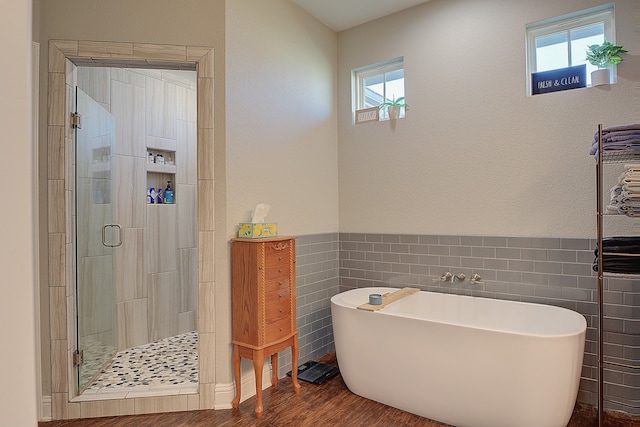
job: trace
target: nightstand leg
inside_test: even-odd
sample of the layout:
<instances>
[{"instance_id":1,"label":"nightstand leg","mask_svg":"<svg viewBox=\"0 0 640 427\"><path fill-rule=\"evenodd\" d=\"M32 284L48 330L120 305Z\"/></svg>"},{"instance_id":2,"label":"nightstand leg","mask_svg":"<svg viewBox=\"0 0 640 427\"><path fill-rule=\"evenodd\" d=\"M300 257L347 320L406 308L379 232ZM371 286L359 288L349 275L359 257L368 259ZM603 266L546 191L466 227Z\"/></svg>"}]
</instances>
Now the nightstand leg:
<instances>
[{"instance_id":1,"label":"nightstand leg","mask_svg":"<svg viewBox=\"0 0 640 427\"><path fill-rule=\"evenodd\" d=\"M256 391L256 403L255 412L257 418L261 418L263 412L262 397L262 376L264 364L264 354L263 350L254 350L253 355L253 362L255 375Z\"/></svg>"},{"instance_id":2,"label":"nightstand leg","mask_svg":"<svg viewBox=\"0 0 640 427\"><path fill-rule=\"evenodd\" d=\"M232 408L238 408L240 400L241 394L241 372L240 374L241 368L241 358L239 350L237 343L234 347L234 368L235 390L235 396L232 402Z\"/></svg>"},{"instance_id":3,"label":"nightstand leg","mask_svg":"<svg viewBox=\"0 0 640 427\"><path fill-rule=\"evenodd\" d=\"M297 378L298 364L299 351L297 334L293 337L292 354L292 383L295 393L299 393L301 388Z\"/></svg>"},{"instance_id":4,"label":"nightstand leg","mask_svg":"<svg viewBox=\"0 0 640 427\"><path fill-rule=\"evenodd\" d=\"M272 384L276 389L278 385L278 353L276 353L271 355L272 375Z\"/></svg>"}]
</instances>

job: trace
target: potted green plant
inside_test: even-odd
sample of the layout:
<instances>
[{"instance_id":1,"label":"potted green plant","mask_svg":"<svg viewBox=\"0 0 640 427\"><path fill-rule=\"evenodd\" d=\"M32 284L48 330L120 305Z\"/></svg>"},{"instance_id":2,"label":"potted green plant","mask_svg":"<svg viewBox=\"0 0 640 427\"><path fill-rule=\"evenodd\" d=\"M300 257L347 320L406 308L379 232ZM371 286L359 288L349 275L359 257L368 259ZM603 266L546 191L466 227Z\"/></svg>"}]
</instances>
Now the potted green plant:
<instances>
[{"instance_id":1,"label":"potted green plant","mask_svg":"<svg viewBox=\"0 0 640 427\"><path fill-rule=\"evenodd\" d=\"M387 109L389 119L394 120L398 118L400 110L400 108L405 108L405 111L409 109L409 105L404 102L405 98L404 96L396 99L394 95L392 102L387 101L379 105L380 111Z\"/></svg>"},{"instance_id":2,"label":"potted green plant","mask_svg":"<svg viewBox=\"0 0 640 427\"><path fill-rule=\"evenodd\" d=\"M610 83L610 75L609 66L620 63L623 59L620 55L627 52L622 46L615 45L605 39L601 45L595 44L587 47L587 55L586 59L593 65L597 66L598 70L593 71L591 74L592 86L596 86Z\"/></svg>"}]
</instances>

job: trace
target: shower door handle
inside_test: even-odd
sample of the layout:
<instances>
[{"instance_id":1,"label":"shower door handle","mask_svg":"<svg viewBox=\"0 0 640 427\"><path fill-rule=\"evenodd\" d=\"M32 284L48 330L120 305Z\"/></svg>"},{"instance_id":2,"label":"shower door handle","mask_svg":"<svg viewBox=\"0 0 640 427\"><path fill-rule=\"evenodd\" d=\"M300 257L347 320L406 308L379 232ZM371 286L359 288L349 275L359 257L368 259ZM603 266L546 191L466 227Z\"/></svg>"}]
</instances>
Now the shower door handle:
<instances>
[{"instance_id":1,"label":"shower door handle","mask_svg":"<svg viewBox=\"0 0 640 427\"><path fill-rule=\"evenodd\" d=\"M102 228L102 242L103 246L108 247L118 247L122 245L121 228L118 224L105 224ZM107 228L111 228L117 231L118 241L117 243L107 243L106 240L106 232Z\"/></svg>"}]
</instances>

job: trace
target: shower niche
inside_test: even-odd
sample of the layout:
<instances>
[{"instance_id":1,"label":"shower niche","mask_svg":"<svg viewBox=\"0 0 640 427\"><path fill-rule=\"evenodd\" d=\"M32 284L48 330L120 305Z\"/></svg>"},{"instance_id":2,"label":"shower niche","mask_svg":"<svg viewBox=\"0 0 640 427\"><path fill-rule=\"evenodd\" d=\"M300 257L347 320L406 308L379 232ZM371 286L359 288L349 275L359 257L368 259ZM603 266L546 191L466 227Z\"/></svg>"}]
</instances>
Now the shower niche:
<instances>
[{"instance_id":1,"label":"shower niche","mask_svg":"<svg viewBox=\"0 0 640 427\"><path fill-rule=\"evenodd\" d=\"M147 204L167 204L164 193L170 181L174 192L173 203L175 203L175 188L177 167L176 164L176 151L151 147L147 147L147 161L146 165L147 179ZM152 195L151 189L155 190L156 194ZM157 189L163 189L159 195ZM159 199L162 203L157 203Z\"/></svg>"}]
</instances>

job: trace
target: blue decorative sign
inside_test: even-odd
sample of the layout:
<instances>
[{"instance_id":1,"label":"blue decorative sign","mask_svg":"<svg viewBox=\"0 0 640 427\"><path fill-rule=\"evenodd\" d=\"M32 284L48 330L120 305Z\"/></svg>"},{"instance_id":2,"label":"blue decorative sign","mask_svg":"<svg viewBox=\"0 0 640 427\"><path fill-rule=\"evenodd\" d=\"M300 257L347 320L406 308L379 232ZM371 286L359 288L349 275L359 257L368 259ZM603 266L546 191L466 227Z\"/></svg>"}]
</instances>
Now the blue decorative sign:
<instances>
[{"instance_id":1,"label":"blue decorative sign","mask_svg":"<svg viewBox=\"0 0 640 427\"><path fill-rule=\"evenodd\" d=\"M554 92L586 87L586 64L582 65L535 73L532 73L532 84L531 82L532 95Z\"/></svg>"}]
</instances>

